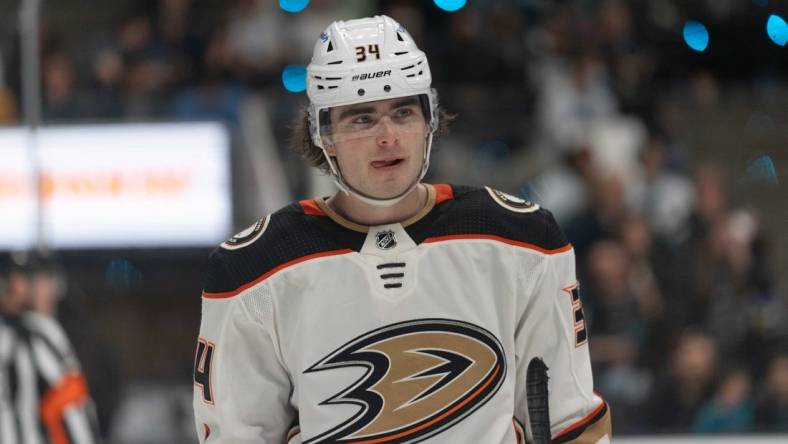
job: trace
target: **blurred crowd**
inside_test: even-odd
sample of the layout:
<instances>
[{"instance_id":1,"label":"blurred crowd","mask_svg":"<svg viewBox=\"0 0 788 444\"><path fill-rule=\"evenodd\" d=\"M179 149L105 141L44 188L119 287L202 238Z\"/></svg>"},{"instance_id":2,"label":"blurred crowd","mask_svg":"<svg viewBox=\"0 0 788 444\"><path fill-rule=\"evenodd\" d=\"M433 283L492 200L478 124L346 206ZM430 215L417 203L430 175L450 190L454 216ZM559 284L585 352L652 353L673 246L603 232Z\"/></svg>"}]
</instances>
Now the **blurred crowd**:
<instances>
[{"instance_id":1,"label":"blurred crowd","mask_svg":"<svg viewBox=\"0 0 788 444\"><path fill-rule=\"evenodd\" d=\"M788 431L788 305L774 265L774 237L764 229L763 213L731 200L731 188L743 185L728 167L699 155L678 130L674 102L687 102L699 113L721 107L725 88L740 88L765 99L784 88L788 61L775 45L756 46L740 32L761 32L769 1L477 0L453 15L440 11L431 2L412 0L313 0L304 13L288 15L272 0L149 0L129 3L106 28L73 31L56 27L54 18L45 19L42 31L43 120L48 123L111 120L220 120L237 129L243 102L252 94L264 94L279 148L284 154L288 128L305 97L283 94L280 76L284 65L307 64L315 38L331 20L383 12L401 21L428 55L442 104L463 122L438 144L432 179L489 184L520 194L552 210L575 248L597 387L611 404L616 433ZM20 122L20 56L15 43L3 46L4 74L0 80L0 124ZM716 40L702 57L682 45L681 28L685 19L703 17ZM310 189L301 177L289 177L292 195L299 198ZM768 187L778 179L768 175L749 178ZM283 155L286 163L300 161Z\"/></svg>"}]
</instances>

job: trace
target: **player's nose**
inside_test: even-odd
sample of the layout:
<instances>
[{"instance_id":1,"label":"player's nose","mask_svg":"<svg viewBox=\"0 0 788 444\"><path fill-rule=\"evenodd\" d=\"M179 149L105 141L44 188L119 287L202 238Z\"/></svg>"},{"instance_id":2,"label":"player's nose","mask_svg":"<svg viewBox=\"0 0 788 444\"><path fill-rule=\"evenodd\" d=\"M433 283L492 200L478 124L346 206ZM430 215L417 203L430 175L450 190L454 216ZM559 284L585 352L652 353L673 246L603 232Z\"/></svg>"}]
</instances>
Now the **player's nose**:
<instances>
[{"instance_id":1,"label":"player's nose","mask_svg":"<svg viewBox=\"0 0 788 444\"><path fill-rule=\"evenodd\" d=\"M378 145L384 147L389 146L393 146L399 142L399 137L397 131L395 130L395 126L391 120L387 118L385 118L380 121L378 132L376 139Z\"/></svg>"}]
</instances>

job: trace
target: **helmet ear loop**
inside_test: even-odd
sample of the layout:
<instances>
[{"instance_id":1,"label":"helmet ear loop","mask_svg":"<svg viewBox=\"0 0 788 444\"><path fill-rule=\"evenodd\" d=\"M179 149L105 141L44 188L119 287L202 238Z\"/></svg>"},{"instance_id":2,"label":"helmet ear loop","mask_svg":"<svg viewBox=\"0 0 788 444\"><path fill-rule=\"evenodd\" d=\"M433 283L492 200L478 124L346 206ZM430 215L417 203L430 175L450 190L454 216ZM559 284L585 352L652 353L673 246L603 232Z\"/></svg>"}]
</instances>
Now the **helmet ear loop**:
<instances>
[{"instance_id":1,"label":"helmet ear loop","mask_svg":"<svg viewBox=\"0 0 788 444\"><path fill-rule=\"evenodd\" d=\"M341 191L348 195L350 194L349 188L343 179L337 160L328 151L329 146L334 146L333 143L327 135L325 143L321 142L320 147L324 157L329 166L329 174L333 179L334 182Z\"/></svg>"},{"instance_id":2,"label":"helmet ear loop","mask_svg":"<svg viewBox=\"0 0 788 444\"><path fill-rule=\"evenodd\" d=\"M423 160L422 171L420 175L420 181L426 176L427 171L429 168L431 153L432 144L433 138L433 132L429 132L425 138L425 143L423 155Z\"/></svg>"},{"instance_id":3,"label":"helmet ear loop","mask_svg":"<svg viewBox=\"0 0 788 444\"><path fill-rule=\"evenodd\" d=\"M321 126L319 117L320 111L315 109L311 106L307 108L310 136L313 144L325 152L325 143L333 144L329 135L323 135L320 130Z\"/></svg>"},{"instance_id":4,"label":"helmet ear loop","mask_svg":"<svg viewBox=\"0 0 788 444\"><path fill-rule=\"evenodd\" d=\"M320 148L329 166L331 174L336 178L342 179L338 170L338 166L332 158L328 151L328 146L333 146L333 142L328 135L323 136L320 131L317 116L319 112L314 110L310 107L308 111L309 115L310 136L313 144L319 148Z\"/></svg>"},{"instance_id":5,"label":"helmet ear loop","mask_svg":"<svg viewBox=\"0 0 788 444\"><path fill-rule=\"evenodd\" d=\"M341 179L341 174L339 170L338 162L336 160L336 156L329 153L329 147L334 147L333 143L328 141L322 144L321 149L323 153L324 157L329 165L332 174L337 177Z\"/></svg>"},{"instance_id":6,"label":"helmet ear loop","mask_svg":"<svg viewBox=\"0 0 788 444\"><path fill-rule=\"evenodd\" d=\"M430 119L427 125L428 130L425 139L425 145L423 157L423 165L420 180L424 178L429 168L433 139L439 128L439 114L437 104L437 96L434 89L432 91L433 96L432 96L434 105L430 107Z\"/></svg>"}]
</instances>

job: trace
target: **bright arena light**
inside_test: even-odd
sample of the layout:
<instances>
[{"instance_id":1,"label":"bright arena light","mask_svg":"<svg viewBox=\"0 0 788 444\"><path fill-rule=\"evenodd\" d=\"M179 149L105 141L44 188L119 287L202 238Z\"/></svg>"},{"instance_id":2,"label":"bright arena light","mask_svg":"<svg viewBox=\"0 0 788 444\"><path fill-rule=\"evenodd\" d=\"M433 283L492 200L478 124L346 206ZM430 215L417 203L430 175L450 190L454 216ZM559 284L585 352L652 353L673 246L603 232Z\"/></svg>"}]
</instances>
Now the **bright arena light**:
<instances>
[{"instance_id":1,"label":"bright arena light","mask_svg":"<svg viewBox=\"0 0 788 444\"><path fill-rule=\"evenodd\" d=\"M287 65L282 72L282 82L287 90L294 93L299 93L305 91L306 87L306 66L302 65Z\"/></svg>"},{"instance_id":2,"label":"bright arena light","mask_svg":"<svg viewBox=\"0 0 788 444\"><path fill-rule=\"evenodd\" d=\"M311 0L279 0L279 4L280 8L288 12L293 13L297 13L303 11L309 4Z\"/></svg>"},{"instance_id":3,"label":"bright arena light","mask_svg":"<svg viewBox=\"0 0 788 444\"><path fill-rule=\"evenodd\" d=\"M453 12L457 11L462 8L466 5L466 0L434 0L434 2L439 8L449 12Z\"/></svg>"},{"instance_id":4,"label":"bright arena light","mask_svg":"<svg viewBox=\"0 0 788 444\"><path fill-rule=\"evenodd\" d=\"M683 36L685 41L690 48L696 51L701 52L707 48L709 41L709 34L705 26L701 22L690 20L685 23L683 31Z\"/></svg>"},{"instance_id":5,"label":"bright arena light","mask_svg":"<svg viewBox=\"0 0 788 444\"><path fill-rule=\"evenodd\" d=\"M785 46L788 41L788 25L784 19L777 15L770 15L770 16L767 22L767 33L772 41L779 46Z\"/></svg>"}]
</instances>

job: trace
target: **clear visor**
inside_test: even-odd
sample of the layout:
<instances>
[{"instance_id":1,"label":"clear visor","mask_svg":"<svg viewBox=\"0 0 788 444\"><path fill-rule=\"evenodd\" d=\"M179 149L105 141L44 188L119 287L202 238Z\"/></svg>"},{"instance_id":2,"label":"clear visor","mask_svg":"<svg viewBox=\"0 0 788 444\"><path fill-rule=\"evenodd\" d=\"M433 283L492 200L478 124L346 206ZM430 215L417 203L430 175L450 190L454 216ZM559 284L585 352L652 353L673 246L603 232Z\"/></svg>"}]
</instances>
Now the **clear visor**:
<instances>
[{"instance_id":1,"label":"clear visor","mask_svg":"<svg viewBox=\"0 0 788 444\"><path fill-rule=\"evenodd\" d=\"M426 137L429 131L428 119L425 113L424 100L419 96L410 96L406 97L382 100L323 109L319 112L319 133L324 142L330 144L337 144L350 141L392 135L401 137L406 136Z\"/></svg>"}]
</instances>

